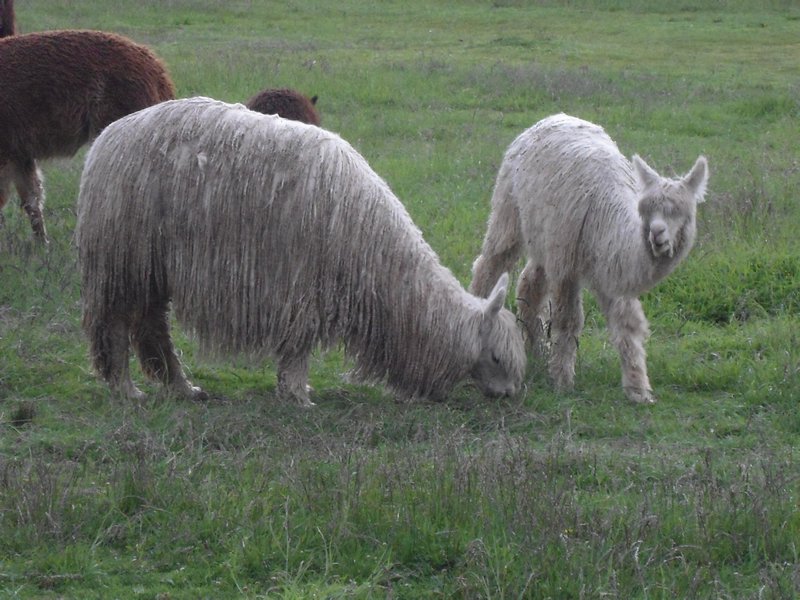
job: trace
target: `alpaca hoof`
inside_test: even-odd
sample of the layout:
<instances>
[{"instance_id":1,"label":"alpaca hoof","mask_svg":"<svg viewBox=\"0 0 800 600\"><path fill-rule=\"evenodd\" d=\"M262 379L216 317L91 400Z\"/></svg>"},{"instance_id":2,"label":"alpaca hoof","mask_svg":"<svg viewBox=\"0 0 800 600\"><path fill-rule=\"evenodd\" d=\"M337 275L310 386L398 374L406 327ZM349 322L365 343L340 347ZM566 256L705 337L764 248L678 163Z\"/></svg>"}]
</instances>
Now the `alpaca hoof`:
<instances>
[{"instance_id":1,"label":"alpaca hoof","mask_svg":"<svg viewBox=\"0 0 800 600\"><path fill-rule=\"evenodd\" d=\"M637 404L655 404L657 401L656 397L653 395L651 390L638 388L625 388L625 393L629 400Z\"/></svg>"},{"instance_id":2,"label":"alpaca hoof","mask_svg":"<svg viewBox=\"0 0 800 600\"><path fill-rule=\"evenodd\" d=\"M306 409L315 407L317 404L311 401L307 394L284 394L280 396L285 400L289 402L294 403L301 408Z\"/></svg>"},{"instance_id":3,"label":"alpaca hoof","mask_svg":"<svg viewBox=\"0 0 800 600\"><path fill-rule=\"evenodd\" d=\"M302 390L296 390L280 386L277 393L278 398L284 401L295 404L303 408L310 408L317 405L309 399L309 393L314 389L309 385L307 384L303 386Z\"/></svg>"},{"instance_id":4,"label":"alpaca hoof","mask_svg":"<svg viewBox=\"0 0 800 600\"><path fill-rule=\"evenodd\" d=\"M569 376L565 374L555 375L551 377L555 388L558 392L563 393L571 393L574 389L574 378Z\"/></svg>"},{"instance_id":5,"label":"alpaca hoof","mask_svg":"<svg viewBox=\"0 0 800 600\"><path fill-rule=\"evenodd\" d=\"M191 401L202 402L209 400L209 394L197 386L192 386L190 385L184 393L185 398Z\"/></svg>"},{"instance_id":6,"label":"alpaca hoof","mask_svg":"<svg viewBox=\"0 0 800 600\"><path fill-rule=\"evenodd\" d=\"M136 402L140 402L145 400L147 396L144 392L134 387L133 390L126 391L125 395L128 400L131 400Z\"/></svg>"},{"instance_id":7,"label":"alpaca hoof","mask_svg":"<svg viewBox=\"0 0 800 600\"><path fill-rule=\"evenodd\" d=\"M297 398L297 402L301 408L309 408L317 406L309 397L310 393L314 391L314 389L311 385L307 384L305 386L305 394Z\"/></svg>"},{"instance_id":8,"label":"alpaca hoof","mask_svg":"<svg viewBox=\"0 0 800 600\"><path fill-rule=\"evenodd\" d=\"M146 400L147 395L131 382L127 382L117 386L111 386L112 394L130 401L139 402Z\"/></svg>"},{"instance_id":9,"label":"alpaca hoof","mask_svg":"<svg viewBox=\"0 0 800 600\"><path fill-rule=\"evenodd\" d=\"M395 392L393 395L395 402L400 405L409 405L417 403L420 399L415 396L416 395L405 393L399 392Z\"/></svg>"},{"instance_id":10,"label":"alpaca hoof","mask_svg":"<svg viewBox=\"0 0 800 600\"><path fill-rule=\"evenodd\" d=\"M184 400L200 402L207 401L209 398L209 394L199 387L191 384L189 381L183 380L185 381L176 382L166 388L167 393Z\"/></svg>"}]
</instances>

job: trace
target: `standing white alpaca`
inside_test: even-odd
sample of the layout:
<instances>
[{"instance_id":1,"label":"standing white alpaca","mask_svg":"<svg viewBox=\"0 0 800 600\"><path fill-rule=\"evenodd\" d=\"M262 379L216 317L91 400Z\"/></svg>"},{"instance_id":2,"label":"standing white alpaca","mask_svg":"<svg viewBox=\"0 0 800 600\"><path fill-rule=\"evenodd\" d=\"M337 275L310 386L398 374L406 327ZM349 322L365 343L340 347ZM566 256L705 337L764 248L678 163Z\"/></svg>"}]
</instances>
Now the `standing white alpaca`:
<instances>
[{"instance_id":1,"label":"standing white alpaca","mask_svg":"<svg viewBox=\"0 0 800 600\"><path fill-rule=\"evenodd\" d=\"M119 120L105 128L88 153L80 187L76 239L80 257L84 321L96 369L112 387L135 399L144 395L131 381L128 369L129 345L133 345L145 373L182 396L201 397L203 393L186 379L170 338L168 316L172 307L179 322L195 332L203 348L219 354L273 355L277 360L279 394L308 406L308 362L313 348L341 342L356 365L356 376L385 382L406 397L442 397L459 381L470 379L488 396L513 395L521 385L525 364L524 340L512 314L503 307L508 278L500 275L488 301L469 294L440 262L390 188L352 147L337 136L320 128L203 98L165 102Z\"/></svg>"},{"instance_id":2,"label":"standing white alpaca","mask_svg":"<svg viewBox=\"0 0 800 600\"><path fill-rule=\"evenodd\" d=\"M538 349L542 332L540 318L546 299L551 298L551 353L548 372L559 390L573 387L577 346L584 320L581 291L585 286L594 293L607 321L610 337L621 357L622 385L628 398L638 403L655 403L647 373L644 343L650 331L638 297L668 275L688 253L694 242L696 231L696 205L704 200L708 174L706 158L700 156L689 173L680 179L664 179L636 155L630 163L600 126L561 113L544 119L521 134L507 150L496 181L488 227L480 256L475 260L470 291L484 297L499 273L510 269L523 251L528 258L518 284L518 310L534 350Z\"/></svg>"}]
</instances>

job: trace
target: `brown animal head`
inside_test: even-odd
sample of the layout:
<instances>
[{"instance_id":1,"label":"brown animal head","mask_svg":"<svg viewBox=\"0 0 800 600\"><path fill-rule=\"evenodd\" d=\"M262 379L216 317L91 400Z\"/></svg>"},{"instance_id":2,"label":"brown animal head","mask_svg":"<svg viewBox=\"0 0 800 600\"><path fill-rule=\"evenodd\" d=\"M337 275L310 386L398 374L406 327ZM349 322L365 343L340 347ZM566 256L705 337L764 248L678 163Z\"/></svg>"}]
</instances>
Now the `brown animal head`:
<instances>
[{"instance_id":1,"label":"brown animal head","mask_svg":"<svg viewBox=\"0 0 800 600\"><path fill-rule=\"evenodd\" d=\"M248 109L265 114L276 114L281 117L318 126L320 125L320 118L315 106L318 98L316 95L310 98L294 90L285 88L281 89L266 89L253 96L246 104Z\"/></svg>"}]
</instances>

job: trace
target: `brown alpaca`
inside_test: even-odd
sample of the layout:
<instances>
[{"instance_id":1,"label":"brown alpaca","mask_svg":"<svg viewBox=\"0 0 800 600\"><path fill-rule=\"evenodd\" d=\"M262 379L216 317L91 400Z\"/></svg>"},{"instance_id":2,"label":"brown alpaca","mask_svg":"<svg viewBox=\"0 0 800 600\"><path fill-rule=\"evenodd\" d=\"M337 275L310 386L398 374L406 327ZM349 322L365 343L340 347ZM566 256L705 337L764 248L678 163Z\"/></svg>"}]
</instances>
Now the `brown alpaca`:
<instances>
[{"instance_id":1,"label":"brown alpaca","mask_svg":"<svg viewBox=\"0 0 800 600\"><path fill-rule=\"evenodd\" d=\"M132 112L175 97L175 88L162 62L147 48L119 35L101 32L65 30L18 35L0 39L0 176L0 210L5 205L13 182L18 192L22 208L28 214L35 238L47 242L46 230L42 212L44 203L43 182L35 160L61 156L71 156L83 145L96 136L110 123Z\"/></svg>"},{"instance_id":2,"label":"brown alpaca","mask_svg":"<svg viewBox=\"0 0 800 600\"><path fill-rule=\"evenodd\" d=\"M320 125L320 117L315 107L318 97L314 96L309 98L298 92L291 89L266 89L253 96L246 104L248 109L265 114L276 114L281 117L318 126Z\"/></svg>"},{"instance_id":3,"label":"brown alpaca","mask_svg":"<svg viewBox=\"0 0 800 600\"><path fill-rule=\"evenodd\" d=\"M0 38L15 35L16 31L15 17L13 0L0 0Z\"/></svg>"}]
</instances>

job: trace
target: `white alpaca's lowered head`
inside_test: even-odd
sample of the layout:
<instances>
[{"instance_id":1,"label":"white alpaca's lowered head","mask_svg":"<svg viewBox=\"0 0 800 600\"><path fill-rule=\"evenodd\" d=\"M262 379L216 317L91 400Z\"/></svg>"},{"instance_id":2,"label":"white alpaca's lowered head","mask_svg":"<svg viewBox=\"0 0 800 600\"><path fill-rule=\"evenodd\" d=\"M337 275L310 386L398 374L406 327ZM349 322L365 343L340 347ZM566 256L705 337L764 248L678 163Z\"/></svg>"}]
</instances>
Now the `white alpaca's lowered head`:
<instances>
[{"instance_id":1,"label":"white alpaca's lowered head","mask_svg":"<svg viewBox=\"0 0 800 600\"><path fill-rule=\"evenodd\" d=\"M484 304L479 334L481 342L481 350L478 358L470 372L471 379L485 395L490 397L515 396L519 390L515 382L521 382L524 375L525 360L511 360L506 357L519 358L514 348L522 343L522 334L516 324L516 320L512 313L503 310L509 282L508 273L503 273ZM519 335L511 335L509 331Z\"/></svg>"}]
</instances>

